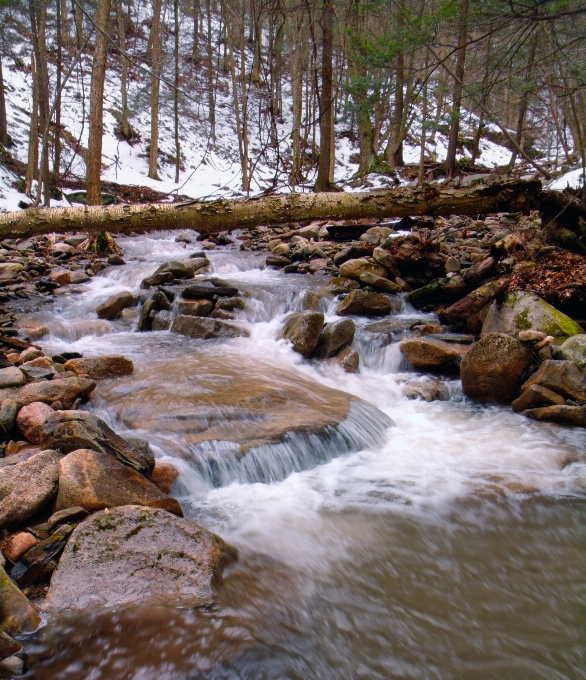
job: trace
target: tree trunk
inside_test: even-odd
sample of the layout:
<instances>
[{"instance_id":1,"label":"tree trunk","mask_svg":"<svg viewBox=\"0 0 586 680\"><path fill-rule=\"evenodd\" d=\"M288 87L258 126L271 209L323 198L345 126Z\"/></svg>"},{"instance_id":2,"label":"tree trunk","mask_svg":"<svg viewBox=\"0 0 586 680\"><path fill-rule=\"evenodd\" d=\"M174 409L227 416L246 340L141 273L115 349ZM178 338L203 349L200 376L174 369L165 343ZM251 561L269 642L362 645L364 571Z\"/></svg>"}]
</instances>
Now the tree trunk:
<instances>
[{"instance_id":1,"label":"tree trunk","mask_svg":"<svg viewBox=\"0 0 586 680\"><path fill-rule=\"evenodd\" d=\"M145 233L151 231L189 228L207 234L240 228L324 219L390 218L417 215L465 215L505 211L528 211L538 206L541 193L541 181L513 181L468 187L442 188L438 186L419 188L414 187L359 193L346 193L342 192L278 195L255 198L206 202L191 201L180 204L120 205L67 208L37 209L0 214L0 239L23 237L53 232L98 231L108 230L114 233Z\"/></svg>"},{"instance_id":2,"label":"tree trunk","mask_svg":"<svg viewBox=\"0 0 586 680\"><path fill-rule=\"evenodd\" d=\"M153 15L151 29L151 93L150 97L151 119L151 134L149 156L149 166L148 177L159 181L158 168L159 114L160 78L161 74L162 58L161 23L162 0L154 0L153 7Z\"/></svg>"},{"instance_id":3,"label":"tree trunk","mask_svg":"<svg viewBox=\"0 0 586 680\"><path fill-rule=\"evenodd\" d=\"M477 313L494 300L505 290L511 279L511 276L505 276L498 279L486 282L451 306L439 313L439 318L442 323L450 325L455 325L463 322L469 317Z\"/></svg>"},{"instance_id":4,"label":"tree trunk","mask_svg":"<svg viewBox=\"0 0 586 680\"><path fill-rule=\"evenodd\" d=\"M454 94L446 162L446 175L450 178L455 175L456 167L456 156L460 127L460 119L465 69L466 48L468 21L469 0L461 0L459 17L458 22L458 44L459 48L457 52L455 73Z\"/></svg>"},{"instance_id":5,"label":"tree trunk","mask_svg":"<svg viewBox=\"0 0 586 680\"><path fill-rule=\"evenodd\" d=\"M322 69L321 90L319 100L320 130L320 149L317 179L313 190L317 192L327 191L330 187L330 178L333 129L332 109L333 99L333 9L332 0L324 0L324 6L322 18Z\"/></svg>"},{"instance_id":6,"label":"tree trunk","mask_svg":"<svg viewBox=\"0 0 586 680\"><path fill-rule=\"evenodd\" d=\"M132 130L128 118L129 113L128 106L128 95L127 91L128 83L128 63L126 58L121 55L126 49L126 38L124 8L121 0L116 0L116 10L118 33L118 44L120 51L121 75L121 109L120 132L121 136L129 142L132 138Z\"/></svg>"},{"instance_id":7,"label":"tree trunk","mask_svg":"<svg viewBox=\"0 0 586 680\"><path fill-rule=\"evenodd\" d=\"M179 89L180 77L179 68L180 64L179 53L180 33L179 10L179 0L174 0L174 28L175 32L174 53L174 89L173 93L174 111L174 126L175 148L176 159L175 178L175 183L179 183L181 162L181 149L179 133Z\"/></svg>"},{"instance_id":8,"label":"tree trunk","mask_svg":"<svg viewBox=\"0 0 586 680\"><path fill-rule=\"evenodd\" d=\"M6 111L5 94L3 77L1 55L0 56L0 143L5 147L12 145L12 140L8 132L7 115Z\"/></svg>"},{"instance_id":9,"label":"tree trunk","mask_svg":"<svg viewBox=\"0 0 586 680\"><path fill-rule=\"evenodd\" d=\"M25 183L25 192L30 198L32 195L32 183L38 176L38 144L39 136L38 99L38 82L36 74L36 62L34 52L31 52L31 59L32 101L31 121L29 131L28 157L27 168Z\"/></svg>"},{"instance_id":10,"label":"tree trunk","mask_svg":"<svg viewBox=\"0 0 586 680\"><path fill-rule=\"evenodd\" d=\"M89 205L101 205L102 201L101 190L101 180L104 88L108 42L107 35L109 27L110 7L110 0L99 0L96 15L96 24L100 30L96 30L96 44L92 68L90 100L88 157L86 181L87 200Z\"/></svg>"},{"instance_id":11,"label":"tree trunk","mask_svg":"<svg viewBox=\"0 0 586 680\"><path fill-rule=\"evenodd\" d=\"M63 55L63 19L61 13L62 6L60 0L56 0L56 18L55 16L56 28L57 56L56 71L55 118L54 148L53 171L54 175L58 176L60 171L61 151L61 139L60 135L61 121L62 83Z\"/></svg>"},{"instance_id":12,"label":"tree trunk","mask_svg":"<svg viewBox=\"0 0 586 680\"><path fill-rule=\"evenodd\" d=\"M530 95L530 87L538 40L537 35L533 40L530 49L530 53L524 80L524 88L521 98L517 122L516 141L520 148L524 149L525 133L525 122ZM518 156L518 151L514 149L509 162L508 171L512 172Z\"/></svg>"},{"instance_id":13,"label":"tree trunk","mask_svg":"<svg viewBox=\"0 0 586 680\"><path fill-rule=\"evenodd\" d=\"M199 31L200 11L199 0L193 0L192 10L193 14L193 34L192 57L193 61L196 62L199 60Z\"/></svg>"}]
</instances>

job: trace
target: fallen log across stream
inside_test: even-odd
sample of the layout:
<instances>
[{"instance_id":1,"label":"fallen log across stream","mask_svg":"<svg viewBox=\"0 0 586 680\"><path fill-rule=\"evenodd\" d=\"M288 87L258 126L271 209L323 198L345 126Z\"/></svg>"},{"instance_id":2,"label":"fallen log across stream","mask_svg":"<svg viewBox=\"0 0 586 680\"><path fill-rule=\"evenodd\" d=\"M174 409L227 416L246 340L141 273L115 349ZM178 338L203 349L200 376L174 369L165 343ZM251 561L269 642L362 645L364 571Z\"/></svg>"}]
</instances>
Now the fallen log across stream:
<instances>
[{"instance_id":1,"label":"fallen log across stream","mask_svg":"<svg viewBox=\"0 0 586 680\"><path fill-rule=\"evenodd\" d=\"M447 187L440 185L426 185L422 187L406 187L368 192L342 193L279 194L243 199L131 205L89 206L66 208L32 208L16 212L0 214L0 239L26 237L55 232L85 232L106 231L116 234L142 233L159 230L192 229L204 234L240 228L324 219L341 220L403 217L416 215L447 216L455 214L470 215L504 211L525 212L538 207L542 184L539 180L504 180L485 176L476 184L472 181L469 186Z\"/></svg>"}]
</instances>

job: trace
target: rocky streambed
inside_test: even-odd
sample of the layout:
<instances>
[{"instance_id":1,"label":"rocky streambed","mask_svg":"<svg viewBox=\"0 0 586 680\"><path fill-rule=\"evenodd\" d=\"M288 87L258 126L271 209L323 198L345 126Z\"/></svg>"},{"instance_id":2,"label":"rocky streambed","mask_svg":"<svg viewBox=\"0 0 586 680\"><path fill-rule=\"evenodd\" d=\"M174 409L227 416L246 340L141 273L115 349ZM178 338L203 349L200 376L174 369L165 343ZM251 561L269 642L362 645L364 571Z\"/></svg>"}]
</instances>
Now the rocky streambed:
<instances>
[{"instance_id":1,"label":"rocky streambed","mask_svg":"<svg viewBox=\"0 0 586 680\"><path fill-rule=\"evenodd\" d=\"M376 225L315 225L217 235L202 242L192 232L119 239L124 254L108 261L52 239L7 244L3 347L5 368L0 369L4 457L0 458L0 516L5 564L2 574L2 673L40 678L409 677L580 677L579 583L583 583L584 495L584 336L579 321L582 258L540 241L536 218L503 215L481 220L426 220ZM576 265L569 285L562 262Z\"/></svg>"}]
</instances>

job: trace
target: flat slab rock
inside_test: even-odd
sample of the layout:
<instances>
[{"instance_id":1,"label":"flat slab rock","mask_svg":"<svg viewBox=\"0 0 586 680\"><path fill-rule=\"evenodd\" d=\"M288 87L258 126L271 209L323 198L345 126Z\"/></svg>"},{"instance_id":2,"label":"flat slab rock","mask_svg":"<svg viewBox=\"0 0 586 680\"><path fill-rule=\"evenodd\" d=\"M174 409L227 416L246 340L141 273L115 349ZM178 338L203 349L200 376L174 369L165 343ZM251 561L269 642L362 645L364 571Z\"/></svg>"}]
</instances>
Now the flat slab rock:
<instances>
[{"instance_id":1,"label":"flat slab rock","mask_svg":"<svg viewBox=\"0 0 586 680\"><path fill-rule=\"evenodd\" d=\"M181 604L198 607L213 602L214 588L220 584L224 568L236 558L236 551L219 537L189 520L176 517L163 510L131 505L96 514L77 527L71 536L51 581L51 585L43 607L44 611L82 610L93 607L114 607L138 603Z\"/></svg>"}]
</instances>

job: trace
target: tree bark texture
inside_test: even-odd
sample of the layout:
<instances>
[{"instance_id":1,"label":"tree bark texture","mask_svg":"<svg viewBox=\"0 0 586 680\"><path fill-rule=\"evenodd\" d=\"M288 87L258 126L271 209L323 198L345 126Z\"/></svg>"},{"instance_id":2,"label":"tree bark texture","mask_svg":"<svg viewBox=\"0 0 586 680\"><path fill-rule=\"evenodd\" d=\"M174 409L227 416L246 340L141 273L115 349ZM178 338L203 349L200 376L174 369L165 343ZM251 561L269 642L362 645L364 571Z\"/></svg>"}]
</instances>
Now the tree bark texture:
<instances>
[{"instance_id":1,"label":"tree bark texture","mask_svg":"<svg viewBox=\"0 0 586 680\"><path fill-rule=\"evenodd\" d=\"M191 201L179 204L164 204L93 206L69 208L36 209L0 214L0 239L26 237L54 232L107 231L114 233L144 233L158 230L193 229L205 234L240 228L322 219L344 220L349 219L402 217L416 215L465 215L503 211L528 211L538 206L542 184L537 180L517 181L447 189L431 186L420 188L413 187L358 193L325 192L321 193L276 195L253 198L207 202Z\"/></svg>"},{"instance_id":2,"label":"tree bark texture","mask_svg":"<svg viewBox=\"0 0 586 680\"><path fill-rule=\"evenodd\" d=\"M322 20L322 69L321 90L319 99L320 129L320 151L317 177L314 190L325 192L330 186L331 155L333 139L333 120L332 115L333 93L333 11L332 0L324 0L324 6Z\"/></svg>"},{"instance_id":3,"label":"tree bark texture","mask_svg":"<svg viewBox=\"0 0 586 680\"><path fill-rule=\"evenodd\" d=\"M151 53L152 57L151 62L151 93L150 97L151 117L151 134L149 154L149 165L148 178L159 180L158 169L159 118L160 81L162 62L161 21L162 5L162 0L154 0L153 7L153 15L151 27Z\"/></svg>"}]
</instances>

